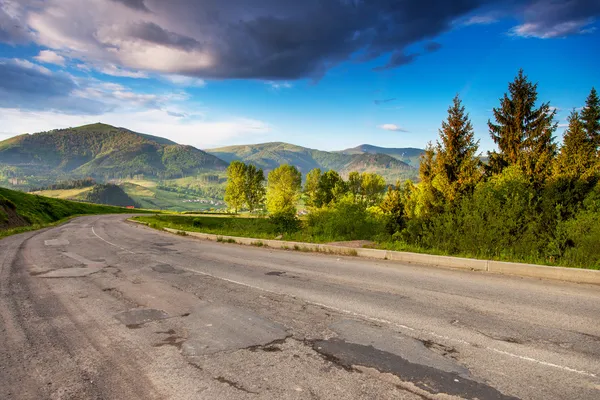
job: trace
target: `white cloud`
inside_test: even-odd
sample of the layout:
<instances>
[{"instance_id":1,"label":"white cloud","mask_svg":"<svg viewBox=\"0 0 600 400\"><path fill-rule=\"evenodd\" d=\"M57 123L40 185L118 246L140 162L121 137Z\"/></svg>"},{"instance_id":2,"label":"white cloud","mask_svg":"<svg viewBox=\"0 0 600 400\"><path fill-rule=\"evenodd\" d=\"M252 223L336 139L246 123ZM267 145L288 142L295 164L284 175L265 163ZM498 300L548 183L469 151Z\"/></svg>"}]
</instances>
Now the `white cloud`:
<instances>
[{"instance_id":1,"label":"white cloud","mask_svg":"<svg viewBox=\"0 0 600 400\"><path fill-rule=\"evenodd\" d=\"M588 19L583 20L576 20L559 23L550 27L545 26L539 23L527 23L519 25L510 30L510 34L517 36L528 38L533 38L548 39L568 36L575 33L584 34L593 32L596 28L584 28L592 22Z\"/></svg>"},{"instance_id":2,"label":"white cloud","mask_svg":"<svg viewBox=\"0 0 600 400\"><path fill-rule=\"evenodd\" d=\"M64 66L66 61L64 57L51 50L44 50L40 51L39 55L35 57L34 58L40 62L44 63L60 65L60 66Z\"/></svg>"},{"instance_id":3,"label":"white cloud","mask_svg":"<svg viewBox=\"0 0 600 400\"><path fill-rule=\"evenodd\" d=\"M21 59L12 59L13 63L21 67L30 69L37 70L37 71L47 75L51 75L53 73L47 68L31 62L29 60Z\"/></svg>"},{"instance_id":4,"label":"white cloud","mask_svg":"<svg viewBox=\"0 0 600 400\"><path fill-rule=\"evenodd\" d=\"M408 131L395 124L382 124L384 125L379 125L378 128L389 131L404 132L408 132Z\"/></svg>"},{"instance_id":5,"label":"white cloud","mask_svg":"<svg viewBox=\"0 0 600 400\"><path fill-rule=\"evenodd\" d=\"M497 18L491 15L475 15L470 17L463 22L463 25L468 25L466 26L475 25L488 25L497 22Z\"/></svg>"},{"instance_id":6,"label":"white cloud","mask_svg":"<svg viewBox=\"0 0 600 400\"><path fill-rule=\"evenodd\" d=\"M265 83L275 90L288 89L292 88L294 86L290 83L288 82L270 81L265 82Z\"/></svg>"},{"instance_id":7,"label":"white cloud","mask_svg":"<svg viewBox=\"0 0 600 400\"><path fill-rule=\"evenodd\" d=\"M249 118L235 117L208 119L198 118L194 119L182 118L181 114L172 111L154 110L124 112L116 111L104 114L100 117L96 115L68 115L52 111L28 112L17 109L0 109L0 118L3 122L3 130L6 134L15 135L25 133L32 133L57 128L67 128L101 121L101 122L117 126L123 126L134 131L145 133L167 138L182 144L187 144L200 148L208 148L217 147L233 143L254 142L272 140L269 136L272 130L270 125L262 121Z\"/></svg>"},{"instance_id":8,"label":"white cloud","mask_svg":"<svg viewBox=\"0 0 600 400\"><path fill-rule=\"evenodd\" d=\"M162 76L170 82L176 85L190 87L202 87L206 86L206 81L202 79L184 76L182 75L168 74Z\"/></svg>"},{"instance_id":9,"label":"white cloud","mask_svg":"<svg viewBox=\"0 0 600 400\"><path fill-rule=\"evenodd\" d=\"M109 64L99 68L97 70L102 73L106 75L114 76L118 77L141 78L148 78L148 75L146 73L139 71L134 71L122 68L119 67L113 64Z\"/></svg>"}]
</instances>

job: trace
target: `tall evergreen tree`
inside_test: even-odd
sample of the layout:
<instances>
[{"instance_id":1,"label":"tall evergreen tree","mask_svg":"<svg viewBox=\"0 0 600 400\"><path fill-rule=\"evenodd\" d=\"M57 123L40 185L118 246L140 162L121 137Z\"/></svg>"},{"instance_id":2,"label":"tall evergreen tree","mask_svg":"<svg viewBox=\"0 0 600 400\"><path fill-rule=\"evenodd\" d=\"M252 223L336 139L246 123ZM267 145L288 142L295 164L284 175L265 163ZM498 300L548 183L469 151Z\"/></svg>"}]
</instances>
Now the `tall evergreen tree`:
<instances>
[{"instance_id":1,"label":"tall evergreen tree","mask_svg":"<svg viewBox=\"0 0 600 400\"><path fill-rule=\"evenodd\" d=\"M586 100L586 104L581 113L581 118L584 129L588 136L593 142L597 150L600 150L600 100L594 87L593 86Z\"/></svg>"},{"instance_id":2,"label":"tall evergreen tree","mask_svg":"<svg viewBox=\"0 0 600 400\"><path fill-rule=\"evenodd\" d=\"M583 177L591 173L596 163L596 148L595 144L588 134L578 112L573 110L569 117L569 126L565 133L563 144L555 164L555 173L558 175L564 175L576 178Z\"/></svg>"},{"instance_id":3,"label":"tall evergreen tree","mask_svg":"<svg viewBox=\"0 0 600 400\"><path fill-rule=\"evenodd\" d=\"M453 200L461 193L473 188L480 178L479 168L480 164L477 154L479 142L475 140L472 124L458 95L453 98L453 103L448 109L448 119L442 122L442 127L439 131L440 139L436 147L435 174L437 175L440 188L446 199Z\"/></svg>"},{"instance_id":4,"label":"tall evergreen tree","mask_svg":"<svg viewBox=\"0 0 600 400\"><path fill-rule=\"evenodd\" d=\"M500 108L494 108L493 112L496 123L488 122L490 133L493 140L498 146L499 152L490 152L489 169L494 173L500 172L505 167L511 165L519 165L530 178L538 178L543 180L549 172L549 168L556 151L553 134L557 127L554 118L556 111L551 109L549 102L541 104L539 108L534 108L538 97L537 85L530 82L521 69L513 82L509 83L508 91L500 101Z\"/></svg>"}]
</instances>

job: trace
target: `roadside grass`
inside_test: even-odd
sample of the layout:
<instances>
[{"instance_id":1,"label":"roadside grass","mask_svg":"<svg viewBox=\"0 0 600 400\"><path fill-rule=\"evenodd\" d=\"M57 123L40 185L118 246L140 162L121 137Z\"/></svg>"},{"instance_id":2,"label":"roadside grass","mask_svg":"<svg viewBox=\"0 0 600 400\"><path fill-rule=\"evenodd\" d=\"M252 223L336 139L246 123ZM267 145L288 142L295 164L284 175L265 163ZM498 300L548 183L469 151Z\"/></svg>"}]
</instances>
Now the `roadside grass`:
<instances>
[{"instance_id":1,"label":"roadside grass","mask_svg":"<svg viewBox=\"0 0 600 400\"><path fill-rule=\"evenodd\" d=\"M15 213L28 224L24 226L12 227L4 229L0 228L0 238L16 234L39 229L59 224L77 216L109 214L131 213L132 210L124 208L56 199L0 188L0 204L10 204ZM4 220L6 223L8 214L3 210ZM135 210L135 212L149 212L142 210Z\"/></svg>"},{"instance_id":2,"label":"roadside grass","mask_svg":"<svg viewBox=\"0 0 600 400\"><path fill-rule=\"evenodd\" d=\"M311 235L304 225L300 231L293 233L280 233L268 218L249 218L226 216L227 215L209 216L155 215L153 216L138 216L134 219L156 229L170 228L179 231L188 231L227 236L251 238L257 239L252 245L258 247L266 245L258 239L279 239L284 241L314 243L324 243L333 242L337 239ZM393 240L389 237L379 237L373 245L367 247L376 249L456 257L480 259L477 255L460 253L451 253L437 249L425 248ZM600 266L586 266L568 265L557 263L552 263L540 258L520 258L508 254L498 257L490 258L491 260L541 265L600 270ZM304 252L318 252L300 243L291 247L284 247L283 249ZM235 239L218 237L216 241L226 243L236 243ZM356 250L351 250L345 255L357 256ZM349 238L338 238L346 240Z\"/></svg>"}]
</instances>

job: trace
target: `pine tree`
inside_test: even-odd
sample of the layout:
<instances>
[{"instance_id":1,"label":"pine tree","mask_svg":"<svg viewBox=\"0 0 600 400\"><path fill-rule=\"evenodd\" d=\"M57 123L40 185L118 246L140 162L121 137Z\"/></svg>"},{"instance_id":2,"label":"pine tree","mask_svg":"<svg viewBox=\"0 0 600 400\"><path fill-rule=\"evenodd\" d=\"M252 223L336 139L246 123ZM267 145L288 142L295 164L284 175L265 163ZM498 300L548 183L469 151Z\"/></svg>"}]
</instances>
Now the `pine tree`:
<instances>
[{"instance_id":1,"label":"pine tree","mask_svg":"<svg viewBox=\"0 0 600 400\"><path fill-rule=\"evenodd\" d=\"M597 150L600 150L600 101L595 88L592 88L589 95L586 100L586 104L581 113L581 120L585 131L594 144Z\"/></svg>"},{"instance_id":2,"label":"pine tree","mask_svg":"<svg viewBox=\"0 0 600 400\"><path fill-rule=\"evenodd\" d=\"M537 85L530 82L521 69L513 82L509 83L509 92L500 100L501 104L499 108L494 108L493 112L496 123L488 122L490 133L493 140L498 146L499 152L490 152L489 169L496 174L508 165L519 165L531 179L545 179L556 151L553 134L557 127L554 118L556 110L551 110L549 103L544 103L538 108L534 108L538 97Z\"/></svg>"},{"instance_id":3,"label":"pine tree","mask_svg":"<svg viewBox=\"0 0 600 400\"><path fill-rule=\"evenodd\" d=\"M569 126L565 133L563 144L555 164L555 171L556 175L564 175L576 178L585 177L591 173L596 163L596 147L592 139L588 135L583 121L581 120L578 112L572 111L569 117Z\"/></svg>"},{"instance_id":4,"label":"pine tree","mask_svg":"<svg viewBox=\"0 0 600 400\"><path fill-rule=\"evenodd\" d=\"M434 174L437 176L440 188L445 198L451 201L465 191L473 189L480 178L479 168L480 164L477 154L479 142L475 140L472 124L458 95L453 98L453 103L448 109L448 119L442 122L442 127L439 131L440 139L437 143L436 149L435 170Z\"/></svg>"}]
</instances>

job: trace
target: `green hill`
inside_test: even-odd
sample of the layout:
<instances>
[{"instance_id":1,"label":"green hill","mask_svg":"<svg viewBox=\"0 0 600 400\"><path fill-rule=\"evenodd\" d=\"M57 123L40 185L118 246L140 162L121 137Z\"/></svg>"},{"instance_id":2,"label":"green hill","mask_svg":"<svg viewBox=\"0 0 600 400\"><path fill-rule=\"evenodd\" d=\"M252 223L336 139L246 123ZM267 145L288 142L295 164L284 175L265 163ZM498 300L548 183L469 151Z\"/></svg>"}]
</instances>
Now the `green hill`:
<instances>
[{"instance_id":1,"label":"green hill","mask_svg":"<svg viewBox=\"0 0 600 400\"><path fill-rule=\"evenodd\" d=\"M399 179L415 179L418 171L410 165L398 159L386 154L373 154L367 153L347 154L343 152L330 152L312 149L280 142L251 145L232 146L206 150L210 154L229 162L237 160L253 164L268 171L273 169L282 164L294 165L304 174L315 168L320 168L324 170L335 170L345 176L353 171L364 172L375 172L383 176L389 182L394 182Z\"/></svg>"},{"instance_id":2,"label":"green hill","mask_svg":"<svg viewBox=\"0 0 600 400\"><path fill-rule=\"evenodd\" d=\"M224 170L227 165L224 161L191 146L179 145L167 139L138 133L126 129L98 123L79 127L22 135L0 142L0 166L11 167L13 175L36 175L93 177L100 179L122 178L128 176L141 175L166 179L186 176L203 171Z\"/></svg>"},{"instance_id":3,"label":"green hill","mask_svg":"<svg viewBox=\"0 0 600 400\"><path fill-rule=\"evenodd\" d=\"M339 152L345 154L383 154L388 155L404 162L418 169L420 157L424 152L424 149L414 148L387 148L364 144L353 148L347 149Z\"/></svg>"},{"instance_id":4,"label":"green hill","mask_svg":"<svg viewBox=\"0 0 600 400\"><path fill-rule=\"evenodd\" d=\"M89 191L86 192L83 197L85 201L92 203L123 207L139 207L139 205L130 197L125 193L121 187L113 184L100 184L95 186Z\"/></svg>"},{"instance_id":5,"label":"green hill","mask_svg":"<svg viewBox=\"0 0 600 400\"><path fill-rule=\"evenodd\" d=\"M82 203L56 199L24 193L3 188L0 188L0 237L23 230L39 228L57 221L76 215L89 215L132 212L123 208Z\"/></svg>"}]
</instances>

